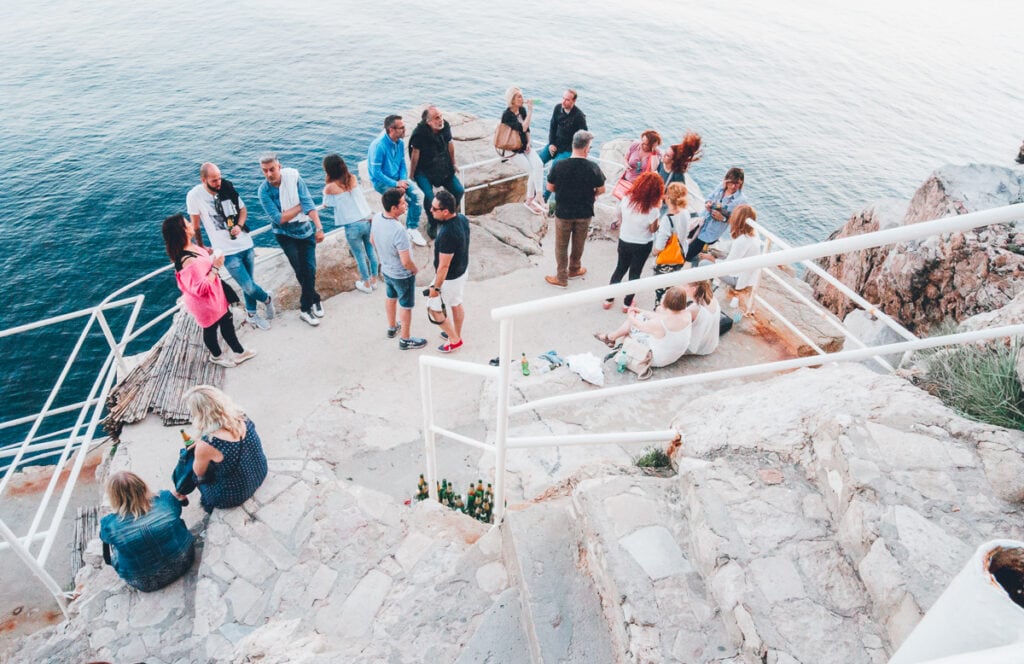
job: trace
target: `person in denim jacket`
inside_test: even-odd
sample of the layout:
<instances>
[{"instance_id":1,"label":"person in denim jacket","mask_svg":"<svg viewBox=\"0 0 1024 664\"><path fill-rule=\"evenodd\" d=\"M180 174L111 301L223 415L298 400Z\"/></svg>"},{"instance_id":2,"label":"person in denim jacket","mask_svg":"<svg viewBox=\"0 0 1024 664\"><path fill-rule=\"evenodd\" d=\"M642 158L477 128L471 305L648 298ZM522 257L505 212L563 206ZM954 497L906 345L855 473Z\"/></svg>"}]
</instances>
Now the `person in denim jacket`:
<instances>
[{"instance_id":1,"label":"person in denim jacket","mask_svg":"<svg viewBox=\"0 0 1024 664\"><path fill-rule=\"evenodd\" d=\"M170 492L165 490L153 497L144 481L139 476L126 470L113 475L107 483L107 492L114 512L101 519L100 532L105 559L125 582L143 592L151 592L166 586L187 572L194 560L194 539L181 518L182 505Z\"/></svg>"}]
</instances>

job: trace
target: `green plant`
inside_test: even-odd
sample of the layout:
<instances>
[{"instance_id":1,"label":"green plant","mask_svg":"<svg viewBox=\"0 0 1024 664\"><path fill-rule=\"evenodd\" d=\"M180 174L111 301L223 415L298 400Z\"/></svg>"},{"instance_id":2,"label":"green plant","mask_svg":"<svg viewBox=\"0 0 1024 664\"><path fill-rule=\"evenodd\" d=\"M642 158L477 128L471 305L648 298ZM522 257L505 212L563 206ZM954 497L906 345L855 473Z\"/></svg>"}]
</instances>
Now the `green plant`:
<instances>
[{"instance_id":1,"label":"green plant","mask_svg":"<svg viewBox=\"0 0 1024 664\"><path fill-rule=\"evenodd\" d=\"M931 351L925 355L926 379L928 389L961 415L975 420L1008 428L1024 429L1024 392L1016 371L1017 356L1021 348L1021 339L1015 339L1009 343L995 342L983 345L964 345L949 349Z\"/></svg>"},{"instance_id":2,"label":"green plant","mask_svg":"<svg viewBox=\"0 0 1024 664\"><path fill-rule=\"evenodd\" d=\"M652 447L647 447L642 454L633 459L634 465L639 467L658 468L664 468L671 467L671 460L664 450Z\"/></svg>"}]
</instances>

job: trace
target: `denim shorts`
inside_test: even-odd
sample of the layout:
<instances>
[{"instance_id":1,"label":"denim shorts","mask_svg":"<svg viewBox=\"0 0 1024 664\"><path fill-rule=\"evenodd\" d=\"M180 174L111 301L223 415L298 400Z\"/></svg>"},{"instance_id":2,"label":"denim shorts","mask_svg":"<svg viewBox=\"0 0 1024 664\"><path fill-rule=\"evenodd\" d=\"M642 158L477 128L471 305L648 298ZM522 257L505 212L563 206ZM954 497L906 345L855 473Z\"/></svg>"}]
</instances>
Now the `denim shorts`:
<instances>
[{"instance_id":1,"label":"denim shorts","mask_svg":"<svg viewBox=\"0 0 1024 664\"><path fill-rule=\"evenodd\" d=\"M415 274L404 278L395 278L385 274L383 275L386 288L386 296L390 299L397 299L399 307L406 309L410 309L414 308L415 298Z\"/></svg>"}]
</instances>

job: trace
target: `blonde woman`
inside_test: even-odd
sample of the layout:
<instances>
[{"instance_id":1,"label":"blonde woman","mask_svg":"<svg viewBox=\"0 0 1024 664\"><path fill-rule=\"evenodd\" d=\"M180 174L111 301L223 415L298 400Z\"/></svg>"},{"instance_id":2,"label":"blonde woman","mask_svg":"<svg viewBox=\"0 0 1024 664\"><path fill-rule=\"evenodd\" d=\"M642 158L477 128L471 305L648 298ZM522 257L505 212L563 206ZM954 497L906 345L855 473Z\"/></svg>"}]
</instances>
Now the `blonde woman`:
<instances>
[{"instance_id":1,"label":"blonde woman","mask_svg":"<svg viewBox=\"0 0 1024 664\"><path fill-rule=\"evenodd\" d=\"M759 255L762 249L762 244L753 227L749 222L756 221L756 210L746 203L737 207L729 217L729 229L732 240L732 245L725 261L737 260ZM757 270L750 270L731 275L724 275L719 278L722 282L737 290L744 290L753 283ZM716 261L715 256L709 253L700 253L700 265L708 265Z\"/></svg>"},{"instance_id":2,"label":"blonde woman","mask_svg":"<svg viewBox=\"0 0 1024 664\"><path fill-rule=\"evenodd\" d=\"M510 158L511 163L529 174L525 207L535 214L543 214L546 210L543 201L543 193L545 189L543 174L543 163L530 144L530 128L533 111L533 100L525 101L521 90L514 86L506 89L505 96L507 107L502 116L501 122L519 132L523 147Z\"/></svg>"},{"instance_id":3,"label":"blonde woman","mask_svg":"<svg viewBox=\"0 0 1024 664\"><path fill-rule=\"evenodd\" d=\"M228 396L214 386L200 385L189 390L184 397L194 425L199 430L200 439L196 444L193 469L201 496L201 504L208 513L215 508L226 508L240 505L251 497L267 476L267 460L254 424Z\"/></svg>"},{"instance_id":4,"label":"blonde woman","mask_svg":"<svg viewBox=\"0 0 1024 664\"><path fill-rule=\"evenodd\" d=\"M101 519L100 534L105 559L125 582L143 592L150 592L166 586L187 572L194 560L194 539L181 518L181 505L171 492L165 490L154 496L141 478L134 473L123 471L115 474L108 480L106 490L114 512Z\"/></svg>"}]
</instances>

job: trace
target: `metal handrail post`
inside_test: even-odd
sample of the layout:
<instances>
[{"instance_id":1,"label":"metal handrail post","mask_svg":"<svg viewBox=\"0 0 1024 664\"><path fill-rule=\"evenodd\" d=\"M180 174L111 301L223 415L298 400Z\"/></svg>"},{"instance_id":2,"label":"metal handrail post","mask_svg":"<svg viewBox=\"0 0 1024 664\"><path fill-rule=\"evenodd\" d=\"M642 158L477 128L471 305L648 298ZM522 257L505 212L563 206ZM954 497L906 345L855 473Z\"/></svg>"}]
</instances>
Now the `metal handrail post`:
<instances>
[{"instance_id":1,"label":"metal handrail post","mask_svg":"<svg viewBox=\"0 0 1024 664\"><path fill-rule=\"evenodd\" d=\"M37 416L17 453L0 481L0 495L2 495L9 481L46 416L66 378L84 343L93 322L96 318L96 308L94 307L81 333L58 378L46 400L42 409Z\"/></svg>"},{"instance_id":2,"label":"metal handrail post","mask_svg":"<svg viewBox=\"0 0 1024 664\"><path fill-rule=\"evenodd\" d=\"M96 405L93 409L91 421L79 447L78 452L51 522L49 533L40 550L39 557L40 563L45 563L55 540L60 521L70 501L73 489L89 451L88 442L92 440L100 421L103 409L102 403L109 391L116 373L112 370L112 354L108 354L108 359L104 367L105 377L101 382L103 370L97 377L91 393L95 393L99 386L99 396L103 397L100 404Z\"/></svg>"},{"instance_id":3,"label":"metal handrail post","mask_svg":"<svg viewBox=\"0 0 1024 664\"><path fill-rule=\"evenodd\" d=\"M493 508L495 525L502 523L505 512L505 475L509 418L509 403L511 372L511 348L514 323L512 319L504 319L500 322L499 343L499 372L496 411L495 456L495 504Z\"/></svg>"},{"instance_id":4,"label":"metal handrail post","mask_svg":"<svg viewBox=\"0 0 1024 664\"><path fill-rule=\"evenodd\" d=\"M106 319L104 312L101 310L97 312L97 321L101 329L120 371L125 375L129 374L129 369L124 359L121 347L117 343Z\"/></svg>"},{"instance_id":5,"label":"metal handrail post","mask_svg":"<svg viewBox=\"0 0 1024 664\"><path fill-rule=\"evenodd\" d=\"M431 370L429 365L423 362L422 357L419 365L420 373L420 381L424 434L424 445L426 460L426 479L429 495L432 500L438 500L436 480L436 438L434 430L433 405L431 394Z\"/></svg>"},{"instance_id":6,"label":"metal handrail post","mask_svg":"<svg viewBox=\"0 0 1024 664\"><path fill-rule=\"evenodd\" d=\"M744 315L752 315L754 310L754 304L761 277L760 270L754 276L752 281L750 295L748 299L746 311L745 310ZM772 241L770 237L766 237L761 254L767 254L770 250Z\"/></svg>"},{"instance_id":7,"label":"metal handrail post","mask_svg":"<svg viewBox=\"0 0 1024 664\"><path fill-rule=\"evenodd\" d=\"M57 602L65 619L69 618L67 610L67 599L59 586L49 573L32 556L2 519L0 519L0 535L51 593Z\"/></svg>"}]
</instances>

